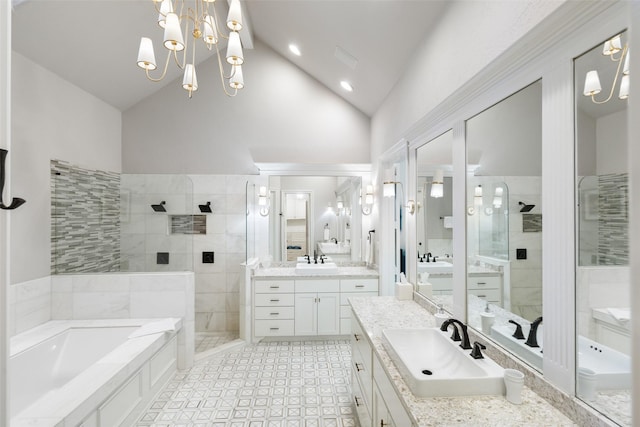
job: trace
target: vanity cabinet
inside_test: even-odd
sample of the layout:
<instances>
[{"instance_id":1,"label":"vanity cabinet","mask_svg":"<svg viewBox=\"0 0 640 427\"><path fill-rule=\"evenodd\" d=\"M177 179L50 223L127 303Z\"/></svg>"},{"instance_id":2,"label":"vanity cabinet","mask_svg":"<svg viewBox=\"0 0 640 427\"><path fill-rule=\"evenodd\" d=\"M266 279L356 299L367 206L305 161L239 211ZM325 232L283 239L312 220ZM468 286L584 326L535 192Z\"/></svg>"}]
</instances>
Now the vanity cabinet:
<instances>
[{"instance_id":1,"label":"vanity cabinet","mask_svg":"<svg viewBox=\"0 0 640 427\"><path fill-rule=\"evenodd\" d=\"M340 296L339 292L340 286L339 280L295 280L295 335L336 335L340 334L339 314L340 304Z\"/></svg>"},{"instance_id":2,"label":"vanity cabinet","mask_svg":"<svg viewBox=\"0 0 640 427\"><path fill-rule=\"evenodd\" d=\"M469 275L467 282L467 292L485 300L490 303L501 306L503 301L502 294L502 282L501 275L497 274L492 275L483 275L481 276Z\"/></svg>"},{"instance_id":3,"label":"vanity cabinet","mask_svg":"<svg viewBox=\"0 0 640 427\"><path fill-rule=\"evenodd\" d=\"M352 390L354 402L360 425L364 427L393 426L404 427L413 425L411 418L404 408L402 403L386 374L378 358L372 350L372 346L356 318L355 314L352 314L351 326L353 331L351 337L352 362L351 366L352 374Z\"/></svg>"},{"instance_id":4,"label":"vanity cabinet","mask_svg":"<svg viewBox=\"0 0 640 427\"><path fill-rule=\"evenodd\" d=\"M349 278L340 279L316 278L295 278L286 277L279 280L255 278L253 282L253 338L276 336L346 335L351 333L351 311L348 300L351 296L378 296L378 278L361 279Z\"/></svg>"}]
</instances>

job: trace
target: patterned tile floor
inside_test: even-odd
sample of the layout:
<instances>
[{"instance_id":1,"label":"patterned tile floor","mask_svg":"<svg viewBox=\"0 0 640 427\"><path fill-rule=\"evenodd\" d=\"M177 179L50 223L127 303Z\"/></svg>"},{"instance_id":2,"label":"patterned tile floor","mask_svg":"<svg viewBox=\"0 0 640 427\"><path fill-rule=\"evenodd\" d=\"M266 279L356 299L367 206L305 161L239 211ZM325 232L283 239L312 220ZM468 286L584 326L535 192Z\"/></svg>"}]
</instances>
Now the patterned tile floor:
<instances>
[{"instance_id":1,"label":"patterned tile floor","mask_svg":"<svg viewBox=\"0 0 640 427\"><path fill-rule=\"evenodd\" d=\"M230 342L238 338L238 334L231 332L197 332L195 335L195 353L201 353Z\"/></svg>"},{"instance_id":2,"label":"patterned tile floor","mask_svg":"<svg viewBox=\"0 0 640 427\"><path fill-rule=\"evenodd\" d=\"M155 400L137 422L137 427L293 427L358 427L358 423L350 393L350 340L311 341L269 341L236 347L199 361L190 370L178 372L158 395Z\"/></svg>"}]
</instances>

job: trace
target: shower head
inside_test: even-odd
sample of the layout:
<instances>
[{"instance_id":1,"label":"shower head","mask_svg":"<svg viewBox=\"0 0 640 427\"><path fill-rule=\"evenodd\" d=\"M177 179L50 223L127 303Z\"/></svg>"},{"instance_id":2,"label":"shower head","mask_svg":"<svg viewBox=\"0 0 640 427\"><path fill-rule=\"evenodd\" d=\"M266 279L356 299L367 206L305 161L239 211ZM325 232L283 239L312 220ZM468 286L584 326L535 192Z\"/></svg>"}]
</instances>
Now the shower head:
<instances>
[{"instance_id":1,"label":"shower head","mask_svg":"<svg viewBox=\"0 0 640 427\"><path fill-rule=\"evenodd\" d=\"M536 205L530 204L526 204L521 201L518 203L521 207L520 212L528 212L532 210L535 206Z\"/></svg>"},{"instance_id":2,"label":"shower head","mask_svg":"<svg viewBox=\"0 0 640 427\"><path fill-rule=\"evenodd\" d=\"M197 206L199 207L201 213L212 213L211 204L211 203L209 200L206 204L202 205L202 204Z\"/></svg>"},{"instance_id":3,"label":"shower head","mask_svg":"<svg viewBox=\"0 0 640 427\"><path fill-rule=\"evenodd\" d=\"M161 201L160 204L153 204L151 205L152 209L156 212L166 212L165 206L163 206L167 203L165 201Z\"/></svg>"}]
</instances>

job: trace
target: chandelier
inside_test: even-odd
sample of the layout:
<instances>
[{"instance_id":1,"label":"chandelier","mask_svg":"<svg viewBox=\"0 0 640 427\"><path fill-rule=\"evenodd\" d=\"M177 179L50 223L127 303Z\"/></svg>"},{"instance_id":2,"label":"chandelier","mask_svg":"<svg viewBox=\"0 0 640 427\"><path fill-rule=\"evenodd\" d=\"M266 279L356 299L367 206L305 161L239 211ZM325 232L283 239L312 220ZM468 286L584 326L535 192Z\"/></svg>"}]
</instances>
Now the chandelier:
<instances>
[{"instance_id":1,"label":"chandelier","mask_svg":"<svg viewBox=\"0 0 640 427\"><path fill-rule=\"evenodd\" d=\"M603 104L609 101L613 96L618 79L620 79L619 93L618 97L623 100L628 98L629 92L629 52L628 43L622 46L621 35L619 34L608 40L604 44L602 54L609 57L617 66L616 73L611 88L609 96L603 100L596 100L595 97L602 89L599 76L597 70L591 70L586 75L583 95L590 96L594 104ZM622 77L620 78L620 73L622 68Z\"/></svg>"},{"instance_id":2,"label":"chandelier","mask_svg":"<svg viewBox=\"0 0 640 427\"><path fill-rule=\"evenodd\" d=\"M229 30L228 36L221 32L214 4L215 0L152 0L158 14L157 24L164 30L163 46L167 49L167 58L161 75L155 79L149 73L157 68L153 44L150 38L142 37L140 42L137 65L144 70L148 79L155 82L161 81L166 75L169 63L173 57L175 64L184 71L182 85L184 89L188 91L189 99L198 88L195 65L196 61L196 45L201 38L207 50L211 51L215 48L222 87L227 96L235 96L244 86L242 67L244 61L242 48L239 33L243 25L240 0L231 0L226 25ZM228 39L226 55L226 62L231 66L229 75L225 75L218 43L220 38ZM189 50L189 38L193 38L192 45ZM227 90L226 81L232 90ZM193 1L192 5L187 5L187 1ZM182 58L177 54L182 50Z\"/></svg>"}]
</instances>

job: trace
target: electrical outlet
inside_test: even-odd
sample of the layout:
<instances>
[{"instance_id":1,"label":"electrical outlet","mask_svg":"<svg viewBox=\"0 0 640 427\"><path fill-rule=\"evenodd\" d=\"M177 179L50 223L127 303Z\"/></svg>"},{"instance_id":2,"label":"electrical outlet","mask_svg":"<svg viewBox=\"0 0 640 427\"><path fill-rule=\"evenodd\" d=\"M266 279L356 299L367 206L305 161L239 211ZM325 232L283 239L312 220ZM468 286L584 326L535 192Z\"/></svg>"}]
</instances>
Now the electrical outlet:
<instances>
[{"instance_id":1,"label":"electrical outlet","mask_svg":"<svg viewBox=\"0 0 640 427\"><path fill-rule=\"evenodd\" d=\"M167 252L157 252L157 264L169 264L169 255L171 255Z\"/></svg>"},{"instance_id":2,"label":"electrical outlet","mask_svg":"<svg viewBox=\"0 0 640 427\"><path fill-rule=\"evenodd\" d=\"M214 263L214 252L202 252L202 263Z\"/></svg>"},{"instance_id":3,"label":"electrical outlet","mask_svg":"<svg viewBox=\"0 0 640 427\"><path fill-rule=\"evenodd\" d=\"M526 260L527 258L527 249L525 248L520 248L516 249L516 259L519 260Z\"/></svg>"}]
</instances>

